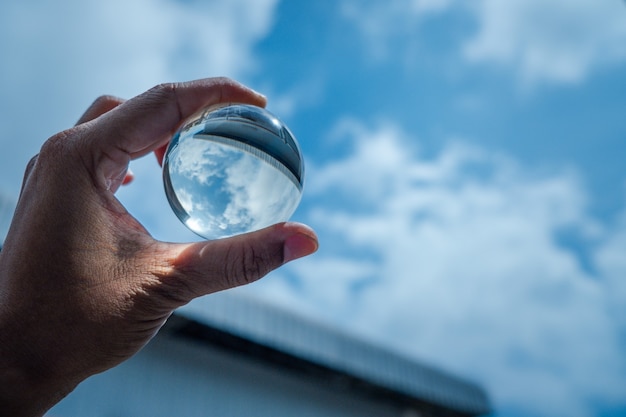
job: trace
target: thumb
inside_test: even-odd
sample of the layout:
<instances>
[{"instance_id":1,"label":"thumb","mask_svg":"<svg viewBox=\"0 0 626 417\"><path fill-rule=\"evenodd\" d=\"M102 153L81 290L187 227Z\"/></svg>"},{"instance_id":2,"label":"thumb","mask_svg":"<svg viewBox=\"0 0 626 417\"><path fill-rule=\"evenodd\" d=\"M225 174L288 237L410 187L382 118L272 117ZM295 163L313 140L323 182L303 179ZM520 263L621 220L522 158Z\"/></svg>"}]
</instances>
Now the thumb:
<instances>
[{"instance_id":1,"label":"thumb","mask_svg":"<svg viewBox=\"0 0 626 417\"><path fill-rule=\"evenodd\" d=\"M177 304L182 305L197 297L254 282L280 266L295 259L314 253L318 247L318 240L313 230L303 224L295 223L280 223L261 230L224 239L186 244L168 244L173 254L170 267L164 274L157 274L159 278L160 294L168 294Z\"/></svg>"}]
</instances>

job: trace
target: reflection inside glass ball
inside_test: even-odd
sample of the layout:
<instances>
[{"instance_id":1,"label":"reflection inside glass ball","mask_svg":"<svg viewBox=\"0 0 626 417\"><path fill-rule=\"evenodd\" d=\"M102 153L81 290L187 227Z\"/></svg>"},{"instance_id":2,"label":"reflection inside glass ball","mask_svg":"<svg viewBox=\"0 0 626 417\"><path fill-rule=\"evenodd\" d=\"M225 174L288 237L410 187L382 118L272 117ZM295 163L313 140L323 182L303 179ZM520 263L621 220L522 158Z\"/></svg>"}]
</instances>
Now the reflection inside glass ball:
<instances>
[{"instance_id":1,"label":"reflection inside glass ball","mask_svg":"<svg viewBox=\"0 0 626 417\"><path fill-rule=\"evenodd\" d=\"M304 176L304 165L300 149L295 138L284 124L267 110L252 105L235 104L206 110L202 114L185 125L172 139L165 155L163 167L163 175L166 194L171 207L179 219L191 230L202 237L209 239L221 238L259 229L289 219L300 202Z\"/></svg>"}]
</instances>

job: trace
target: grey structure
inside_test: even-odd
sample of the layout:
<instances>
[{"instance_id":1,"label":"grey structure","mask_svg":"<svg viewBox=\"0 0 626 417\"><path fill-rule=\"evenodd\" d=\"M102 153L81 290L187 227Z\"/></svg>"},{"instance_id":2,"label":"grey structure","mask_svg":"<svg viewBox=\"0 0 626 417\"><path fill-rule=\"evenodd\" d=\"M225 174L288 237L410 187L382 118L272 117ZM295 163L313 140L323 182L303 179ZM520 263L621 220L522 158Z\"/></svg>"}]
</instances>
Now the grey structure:
<instances>
[{"instance_id":1,"label":"grey structure","mask_svg":"<svg viewBox=\"0 0 626 417\"><path fill-rule=\"evenodd\" d=\"M251 416L260 417L303 416L346 417L361 416L384 417L471 416L488 414L490 410L487 396L478 386L443 372L293 315L268 304L230 291L205 297L173 315L155 339L140 353L120 366L86 381L49 413L52 417L199 416Z\"/></svg>"},{"instance_id":2,"label":"grey structure","mask_svg":"<svg viewBox=\"0 0 626 417\"><path fill-rule=\"evenodd\" d=\"M258 357L279 366L286 366L303 372L309 377L319 377L327 384L334 384L367 396L390 400L402 406L437 410L436 415L478 415L487 413L489 409L486 394L475 385L443 372L400 356L389 351L349 336L334 329L309 321L257 300L230 293L223 293L218 296L205 298L184 312L196 321L188 321L188 327L199 325L206 329L217 329L264 349L255 349ZM195 335L201 338L204 331Z\"/></svg>"},{"instance_id":3,"label":"grey structure","mask_svg":"<svg viewBox=\"0 0 626 417\"><path fill-rule=\"evenodd\" d=\"M453 417L485 415L491 412L489 402L484 391L476 385L437 369L400 356L394 353L259 301L232 291L212 295L196 300L173 315L161 331L140 353L117 367L88 379L46 415L52 417L168 417L176 416L343 417L369 416L374 417ZM4 239L14 207L14 202L0 195L0 243Z\"/></svg>"}]
</instances>

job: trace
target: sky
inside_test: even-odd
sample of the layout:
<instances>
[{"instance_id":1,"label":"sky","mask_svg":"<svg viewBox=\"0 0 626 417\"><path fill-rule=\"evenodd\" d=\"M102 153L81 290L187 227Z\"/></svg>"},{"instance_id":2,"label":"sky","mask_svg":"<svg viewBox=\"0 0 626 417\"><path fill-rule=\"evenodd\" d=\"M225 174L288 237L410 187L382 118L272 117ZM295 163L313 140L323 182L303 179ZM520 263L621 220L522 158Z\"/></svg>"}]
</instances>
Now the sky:
<instances>
[{"instance_id":1,"label":"sky","mask_svg":"<svg viewBox=\"0 0 626 417\"><path fill-rule=\"evenodd\" d=\"M234 291L259 298L476 382L488 391L496 416L626 416L626 46L626 2L618 0L398 0L370 1L188 0L84 1L4 0L0 6L0 128L3 132L0 159L0 193L16 197L26 164L49 136L71 126L96 97L105 93L129 98L159 83L228 75L268 95L268 108L286 122L301 144L306 164L305 194L293 218L315 228L322 244L317 254L284 267L260 282ZM131 164L136 182L118 191L118 197L157 239L180 241L196 239L171 212L164 195L160 169L150 155Z\"/></svg>"}]
</instances>

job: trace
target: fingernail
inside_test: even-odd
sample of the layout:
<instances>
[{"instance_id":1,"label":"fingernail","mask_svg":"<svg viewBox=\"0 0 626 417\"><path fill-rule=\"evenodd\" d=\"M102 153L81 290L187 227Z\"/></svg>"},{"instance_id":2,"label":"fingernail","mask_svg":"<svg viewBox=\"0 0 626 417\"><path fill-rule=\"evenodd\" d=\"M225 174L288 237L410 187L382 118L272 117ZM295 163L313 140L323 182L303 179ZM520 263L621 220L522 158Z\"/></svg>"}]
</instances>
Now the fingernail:
<instances>
[{"instance_id":1,"label":"fingernail","mask_svg":"<svg viewBox=\"0 0 626 417\"><path fill-rule=\"evenodd\" d=\"M285 241L283 251L284 251L283 255L284 263L309 255L317 251L319 245L317 240L314 235L312 236L306 234L298 233L288 237Z\"/></svg>"},{"instance_id":2,"label":"fingernail","mask_svg":"<svg viewBox=\"0 0 626 417\"><path fill-rule=\"evenodd\" d=\"M255 92L260 100L261 104L262 102L262 107L264 107L266 106L268 101L267 96L265 96L265 95L255 91Z\"/></svg>"}]
</instances>

